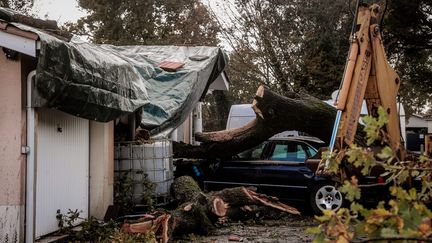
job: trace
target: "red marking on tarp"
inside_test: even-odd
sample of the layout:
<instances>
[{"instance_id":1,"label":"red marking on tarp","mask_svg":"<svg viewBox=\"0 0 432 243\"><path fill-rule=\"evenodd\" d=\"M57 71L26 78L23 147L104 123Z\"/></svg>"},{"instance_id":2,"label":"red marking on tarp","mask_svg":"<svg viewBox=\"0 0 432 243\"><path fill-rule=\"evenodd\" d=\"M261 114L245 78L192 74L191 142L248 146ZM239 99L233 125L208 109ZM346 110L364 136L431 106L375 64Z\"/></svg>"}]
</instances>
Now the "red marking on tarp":
<instances>
[{"instance_id":1,"label":"red marking on tarp","mask_svg":"<svg viewBox=\"0 0 432 243\"><path fill-rule=\"evenodd\" d=\"M174 72L176 71L185 65L184 63L169 61L163 61L157 66L160 68L166 71L170 72Z\"/></svg>"}]
</instances>

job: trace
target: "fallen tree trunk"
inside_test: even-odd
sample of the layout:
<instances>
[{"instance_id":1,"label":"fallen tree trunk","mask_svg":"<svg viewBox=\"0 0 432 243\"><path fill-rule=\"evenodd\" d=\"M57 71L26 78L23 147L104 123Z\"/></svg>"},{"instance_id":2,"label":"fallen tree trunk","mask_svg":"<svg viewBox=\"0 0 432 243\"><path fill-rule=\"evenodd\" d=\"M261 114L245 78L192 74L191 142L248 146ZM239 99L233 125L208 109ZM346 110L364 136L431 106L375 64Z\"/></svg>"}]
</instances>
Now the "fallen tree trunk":
<instances>
[{"instance_id":1,"label":"fallen tree trunk","mask_svg":"<svg viewBox=\"0 0 432 243\"><path fill-rule=\"evenodd\" d=\"M167 242L171 236L186 235L191 233L200 234L209 234L214 228L214 224L222 219L230 219L237 220L255 216L259 210L267 209L271 209L286 213L295 214L301 214L296 209L282 203L276 198L261 194L256 193L253 188L238 187L226 189L219 191L206 194L201 191L194 179L188 176L184 176L176 179L171 187L171 191L179 206L171 212L164 212L158 211L151 215L147 215L140 220L141 222L129 224L125 223L122 227L122 231L130 233L144 233L153 232L158 235L162 242Z\"/></svg>"},{"instance_id":2,"label":"fallen tree trunk","mask_svg":"<svg viewBox=\"0 0 432 243\"><path fill-rule=\"evenodd\" d=\"M329 143L336 114L336 109L324 102L307 94L302 94L291 92L286 97L278 94L260 85L252 104L252 108L256 114L256 118L249 123L239 128L214 132L196 133L195 136L196 140L202 142L200 146L195 146L178 143L174 145L174 157L181 158L220 158L229 157L259 144L269 138L278 133L289 130L295 130L305 132L312 136L318 137L327 144ZM361 137L359 137L357 142L361 142Z\"/></svg>"}]
</instances>

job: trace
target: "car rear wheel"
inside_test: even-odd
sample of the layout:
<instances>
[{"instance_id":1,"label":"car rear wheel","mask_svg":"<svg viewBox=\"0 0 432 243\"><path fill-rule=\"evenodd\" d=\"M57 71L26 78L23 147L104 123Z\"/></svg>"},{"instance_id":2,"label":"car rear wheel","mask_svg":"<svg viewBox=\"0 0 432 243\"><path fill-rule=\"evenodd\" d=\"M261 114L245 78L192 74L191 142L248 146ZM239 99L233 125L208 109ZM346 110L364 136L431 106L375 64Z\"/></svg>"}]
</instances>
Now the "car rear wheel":
<instances>
[{"instance_id":1,"label":"car rear wheel","mask_svg":"<svg viewBox=\"0 0 432 243\"><path fill-rule=\"evenodd\" d=\"M314 187L310 196L310 200L312 208L315 214L322 214L323 210L328 210L337 211L342 206L343 202L343 198L341 192L333 185L329 183L323 183L325 184L320 184Z\"/></svg>"}]
</instances>

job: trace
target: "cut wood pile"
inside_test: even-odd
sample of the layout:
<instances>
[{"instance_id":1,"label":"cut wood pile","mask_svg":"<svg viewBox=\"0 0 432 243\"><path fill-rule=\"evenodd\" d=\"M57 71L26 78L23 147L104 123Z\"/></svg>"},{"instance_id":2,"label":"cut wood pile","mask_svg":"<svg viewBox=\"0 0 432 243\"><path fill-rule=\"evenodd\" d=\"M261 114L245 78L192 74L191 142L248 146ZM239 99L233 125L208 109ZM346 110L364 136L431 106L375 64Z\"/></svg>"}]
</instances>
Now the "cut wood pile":
<instances>
[{"instance_id":1,"label":"cut wood pile","mask_svg":"<svg viewBox=\"0 0 432 243\"><path fill-rule=\"evenodd\" d=\"M213 231L216 224L221 224L229 220L237 220L250 218L255 216L258 211L270 210L275 210L282 213L300 214L298 210L280 202L277 198L257 193L254 188L237 187L225 189L220 191L207 193L202 192L198 185L192 177L184 176L176 179L171 187L171 192L178 205L176 209L172 211L158 211L144 216L136 222L132 223L124 223L122 227L122 232L133 233L146 233L153 232L159 237L161 242L168 242L169 237L185 235L192 233L206 235Z\"/></svg>"}]
</instances>

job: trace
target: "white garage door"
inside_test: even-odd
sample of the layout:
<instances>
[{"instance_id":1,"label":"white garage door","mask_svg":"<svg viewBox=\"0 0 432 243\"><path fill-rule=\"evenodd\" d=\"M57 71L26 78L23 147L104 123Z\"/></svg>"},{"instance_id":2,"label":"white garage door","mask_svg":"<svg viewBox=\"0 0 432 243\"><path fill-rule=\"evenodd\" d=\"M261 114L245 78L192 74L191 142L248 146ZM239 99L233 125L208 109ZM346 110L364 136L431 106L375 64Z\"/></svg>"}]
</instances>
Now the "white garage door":
<instances>
[{"instance_id":1,"label":"white garage door","mask_svg":"<svg viewBox=\"0 0 432 243\"><path fill-rule=\"evenodd\" d=\"M38 109L37 116L38 118L37 122L36 145L37 149L36 156L36 199L35 232L36 238L53 232L58 230L56 215L57 210L61 210L62 213L66 213L69 209L82 211L79 215L86 219L88 215L89 170L89 121L59 111L48 109Z\"/></svg>"}]
</instances>

